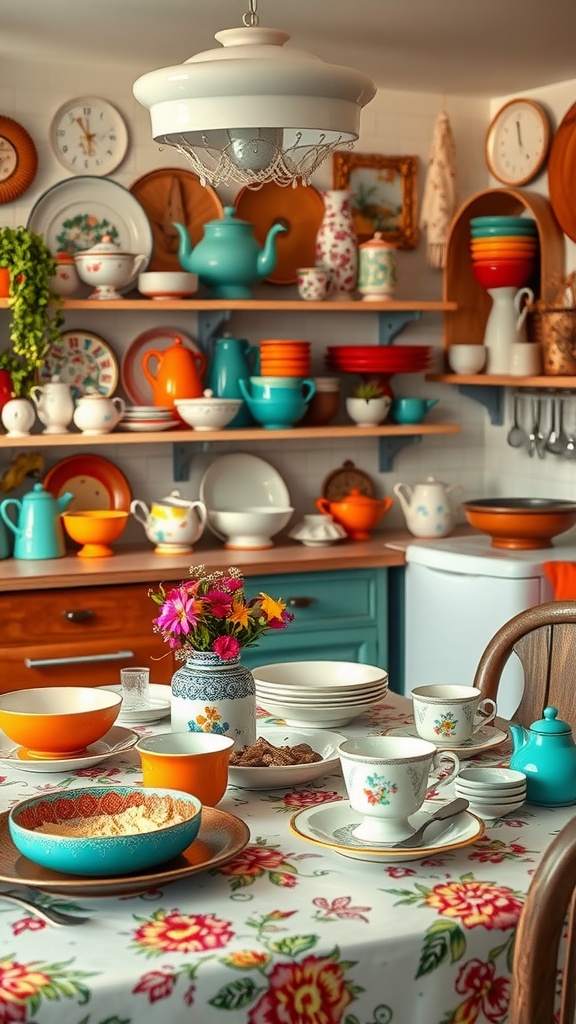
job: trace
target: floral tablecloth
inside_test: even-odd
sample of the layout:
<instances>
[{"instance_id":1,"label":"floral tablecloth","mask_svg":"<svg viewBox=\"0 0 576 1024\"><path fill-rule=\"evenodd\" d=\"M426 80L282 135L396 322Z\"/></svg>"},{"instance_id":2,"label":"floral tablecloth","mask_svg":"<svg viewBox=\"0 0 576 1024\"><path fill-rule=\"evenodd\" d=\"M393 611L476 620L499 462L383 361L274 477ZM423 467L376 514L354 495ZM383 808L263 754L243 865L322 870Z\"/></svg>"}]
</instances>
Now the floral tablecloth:
<instances>
[{"instance_id":1,"label":"floral tablecloth","mask_svg":"<svg viewBox=\"0 0 576 1024\"><path fill-rule=\"evenodd\" d=\"M244 851L225 866L140 895L95 899L45 895L43 901L92 918L80 927L54 928L0 901L0 1024L165 1024L389 1024L499 1024L507 1019L513 932L531 877L546 845L573 814L573 808L550 809L527 806L492 824L475 844L425 859L391 864L358 862L296 837L288 827L293 811L345 796L339 773L290 790L250 791L230 787L219 807L240 816L249 826L252 840ZM0 810L42 790L89 784L140 783L139 755L132 750L113 761L67 775L38 775L0 767ZM378 733L411 720L411 703L391 693L382 705L340 730L348 735ZM482 755L492 763L505 763L506 747Z\"/></svg>"}]
</instances>

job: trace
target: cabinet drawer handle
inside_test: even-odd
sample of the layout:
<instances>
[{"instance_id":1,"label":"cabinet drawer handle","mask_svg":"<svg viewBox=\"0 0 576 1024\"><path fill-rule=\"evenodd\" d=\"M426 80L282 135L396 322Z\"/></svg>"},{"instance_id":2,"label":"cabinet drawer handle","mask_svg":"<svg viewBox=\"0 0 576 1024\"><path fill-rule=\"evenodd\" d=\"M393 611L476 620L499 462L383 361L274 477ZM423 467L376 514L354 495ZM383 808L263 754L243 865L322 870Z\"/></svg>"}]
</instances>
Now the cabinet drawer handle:
<instances>
[{"instance_id":1,"label":"cabinet drawer handle","mask_svg":"<svg viewBox=\"0 0 576 1024\"><path fill-rule=\"evenodd\" d=\"M51 666L73 665L78 664L125 660L134 656L134 652L130 650L120 650L114 653L89 656L81 656L68 658L24 659L24 663L27 668L35 668Z\"/></svg>"},{"instance_id":2,"label":"cabinet drawer handle","mask_svg":"<svg viewBox=\"0 0 576 1024\"><path fill-rule=\"evenodd\" d=\"M83 623L92 618L94 612L90 609L79 609L75 610L64 610L62 613L63 617L68 621L72 623Z\"/></svg>"},{"instance_id":3,"label":"cabinet drawer handle","mask_svg":"<svg viewBox=\"0 0 576 1024\"><path fill-rule=\"evenodd\" d=\"M308 597L293 597L287 599L287 606L295 608L302 608L309 607L316 602L316 599Z\"/></svg>"}]
</instances>

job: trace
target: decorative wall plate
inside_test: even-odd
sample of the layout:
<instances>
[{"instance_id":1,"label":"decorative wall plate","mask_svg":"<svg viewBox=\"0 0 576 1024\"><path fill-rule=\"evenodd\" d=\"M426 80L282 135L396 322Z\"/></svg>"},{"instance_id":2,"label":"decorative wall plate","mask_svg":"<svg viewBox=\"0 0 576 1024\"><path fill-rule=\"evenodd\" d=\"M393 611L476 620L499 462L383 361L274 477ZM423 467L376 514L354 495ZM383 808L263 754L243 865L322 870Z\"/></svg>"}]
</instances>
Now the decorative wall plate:
<instances>
[{"instance_id":1,"label":"decorative wall plate","mask_svg":"<svg viewBox=\"0 0 576 1024\"><path fill-rule=\"evenodd\" d=\"M548 160L548 182L550 205L563 231L571 240L576 241L576 206L574 202L574 182L576 174L576 102L569 109L562 120L553 139Z\"/></svg>"},{"instance_id":2,"label":"decorative wall plate","mask_svg":"<svg viewBox=\"0 0 576 1024\"><path fill-rule=\"evenodd\" d=\"M343 465L329 474L324 480L322 485L321 496L330 501L341 501L355 488L365 497L376 498L376 488L370 477L363 471L357 468L352 460L346 460Z\"/></svg>"},{"instance_id":3,"label":"decorative wall plate","mask_svg":"<svg viewBox=\"0 0 576 1024\"><path fill-rule=\"evenodd\" d=\"M152 232L146 213L136 198L120 184L109 179L87 175L60 181L44 192L34 204L27 221L28 229L42 235L49 249L53 252L63 251L72 254L88 249L100 242L105 234L109 234L122 251L136 254L146 254L148 263L152 250ZM146 270L146 264L138 270Z\"/></svg>"},{"instance_id":4,"label":"decorative wall plate","mask_svg":"<svg viewBox=\"0 0 576 1024\"><path fill-rule=\"evenodd\" d=\"M250 839L250 833L246 824L233 814L211 807L203 807L200 831L195 841L177 858L151 869L117 877L95 878L85 878L49 870L28 860L17 850L10 837L8 823L8 812L0 813L0 881L37 888L47 892L91 897L123 895L138 893L180 880L202 871L213 870L237 856L247 845Z\"/></svg>"},{"instance_id":5,"label":"decorative wall plate","mask_svg":"<svg viewBox=\"0 0 576 1024\"><path fill-rule=\"evenodd\" d=\"M203 239L203 224L223 216L223 205L214 189L202 185L198 176L191 171L179 168L161 168L146 174L136 180L129 189L143 207L150 223L153 237L153 247L149 271L182 271L178 256L178 234L172 223L177 220L188 228L193 246Z\"/></svg>"},{"instance_id":6,"label":"decorative wall plate","mask_svg":"<svg viewBox=\"0 0 576 1024\"><path fill-rule=\"evenodd\" d=\"M39 371L40 382L49 382L54 374L58 374L61 381L70 385L74 399L95 391L109 398L116 389L119 377L118 365L115 355L107 343L97 335L80 329L62 332L61 339L53 345L43 365Z\"/></svg>"},{"instance_id":7,"label":"decorative wall plate","mask_svg":"<svg viewBox=\"0 0 576 1024\"><path fill-rule=\"evenodd\" d=\"M129 511L132 498L130 487L127 480L120 470L110 461L98 455L75 455L64 459L55 465L46 475L43 482L44 488L50 492L54 497L58 497L67 491L74 493L74 498L69 507L68 511L102 510Z\"/></svg>"},{"instance_id":8,"label":"decorative wall plate","mask_svg":"<svg viewBox=\"0 0 576 1024\"><path fill-rule=\"evenodd\" d=\"M36 175L38 163L38 157L35 145L30 135L18 122L7 116L0 116L0 203L11 203L27 190L32 183Z\"/></svg>"},{"instance_id":9,"label":"decorative wall plate","mask_svg":"<svg viewBox=\"0 0 576 1024\"><path fill-rule=\"evenodd\" d=\"M142 360L145 352L152 349L162 352L174 344L176 338L181 338L184 345L194 352L200 352L199 346L181 330L168 327L150 328L139 334L129 346L122 357L120 370L123 389L131 402L138 406L152 405L153 399L153 391L151 383L145 375L142 366Z\"/></svg>"},{"instance_id":10,"label":"decorative wall plate","mask_svg":"<svg viewBox=\"0 0 576 1024\"><path fill-rule=\"evenodd\" d=\"M271 283L285 285L297 283L297 268L315 265L316 236L326 209L321 195L312 185L304 186L300 184L296 188L284 187L270 181L258 189L243 188L237 196L235 205L237 216L247 221L254 226L254 236L262 246L269 230L274 224L282 223L287 230L276 237L277 260L275 269L266 280Z\"/></svg>"}]
</instances>

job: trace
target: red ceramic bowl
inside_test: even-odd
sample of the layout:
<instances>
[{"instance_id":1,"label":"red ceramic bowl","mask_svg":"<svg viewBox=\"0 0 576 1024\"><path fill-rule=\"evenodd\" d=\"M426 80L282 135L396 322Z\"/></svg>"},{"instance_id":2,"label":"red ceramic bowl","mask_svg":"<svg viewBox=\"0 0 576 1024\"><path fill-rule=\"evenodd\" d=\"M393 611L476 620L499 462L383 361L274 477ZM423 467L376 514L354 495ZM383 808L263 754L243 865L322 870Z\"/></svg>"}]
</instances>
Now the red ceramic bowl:
<instances>
[{"instance_id":1,"label":"red ceramic bowl","mask_svg":"<svg viewBox=\"0 0 576 1024\"><path fill-rule=\"evenodd\" d=\"M492 261L476 261L472 263L473 276L481 286L487 289L502 287L514 287L519 288L528 284L534 275L536 265L533 260L523 259L513 259L507 260L500 259Z\"/></svg>"}]
</instances>

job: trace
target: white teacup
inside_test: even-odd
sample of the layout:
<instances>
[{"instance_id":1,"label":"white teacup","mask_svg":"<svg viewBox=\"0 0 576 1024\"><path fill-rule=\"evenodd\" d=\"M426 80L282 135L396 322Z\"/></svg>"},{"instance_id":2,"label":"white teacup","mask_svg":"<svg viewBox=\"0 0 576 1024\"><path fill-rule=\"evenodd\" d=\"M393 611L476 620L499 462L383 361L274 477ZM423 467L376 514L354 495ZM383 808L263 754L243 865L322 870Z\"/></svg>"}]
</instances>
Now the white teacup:
<instances>
[{"instance_id":1,"label":"white teacup","mask_svg":"<svg viewBox=\"0 0 576 1024\"><path fill-rule=\"evenodd\" d=\"M298 291L301 298L307 301L323 301L327 296L331 287L331 273L328 268L320 267L316 267L297 268L297 275Z\"/></svg>"},{"instance_id":2,"label":"white teacup","mask_svg":"<svg viewBox=\"0 0 576 1024\"><path fill-rule=\"evenodd\" d=\"M415 688L412 692L414 719L417 732L421 738L443 746L458 746L471 739L475 732L493 720L497 712L496 702L490 698L482 698L481 691L473 687L455 684L433 684Z\"/></svg>"},{"instance_id":3,"label":"white teacup","mask_svg":"<svg viewBox=\"0 0 576 1024\"><path fill-rule=\"evenodd\" d=\"M453 752L439 752L433 744L420 739L405 737L373 736L346 740L340 744L338 751L349 800L353 809L363 815L363 821L353 829L353 836L361 841L379 844L392 844L410 836L415 831L408 819L420 809L431 786L437 789L447 784L459 771L459 760ZM451 772L439 780L430 776L431 771L438 768L443 759L452 761Z\"/></svg>"}]
</instances>

